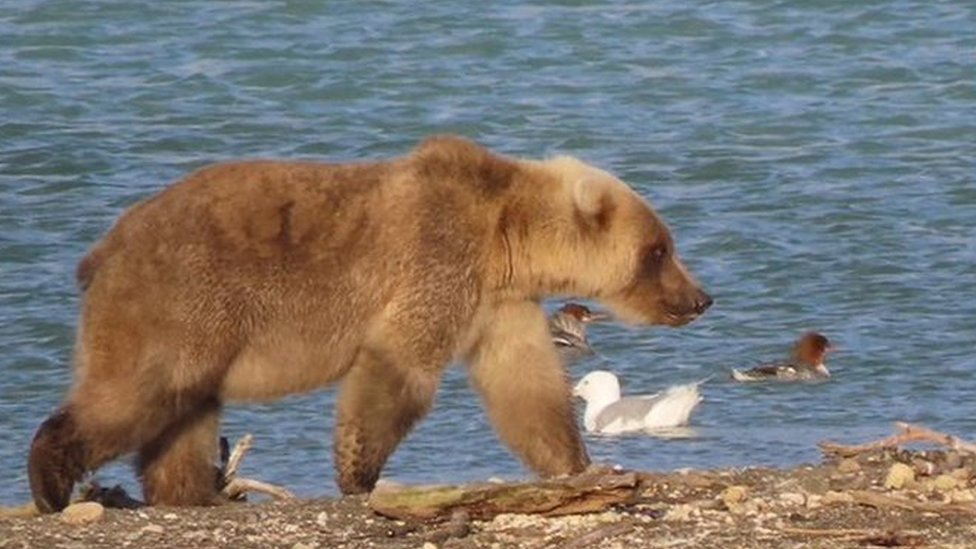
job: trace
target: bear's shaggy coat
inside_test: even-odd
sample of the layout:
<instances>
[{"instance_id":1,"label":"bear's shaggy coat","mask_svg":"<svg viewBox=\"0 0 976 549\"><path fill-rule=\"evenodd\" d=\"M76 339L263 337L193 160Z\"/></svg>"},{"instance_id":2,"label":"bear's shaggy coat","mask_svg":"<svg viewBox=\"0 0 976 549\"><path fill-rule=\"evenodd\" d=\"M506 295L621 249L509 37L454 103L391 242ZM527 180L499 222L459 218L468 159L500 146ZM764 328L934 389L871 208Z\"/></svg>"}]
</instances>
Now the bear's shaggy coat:
<instances>
[{"instance_id":1,"label":"bear's shaggy coat","mask_svg":"<svg viewBox=\"0 0 976 549\"><path fill-rule=\"evenodd\" d=\"M567 378L550 339L540 299L555 294L602 300L624 319L643 324L683 325L702 313L712 302L678 261L669 230L641 197L611 175L569 157L534 162L497 155L469 141L449 136L428 139L409 155L384 162L349 164L239 162L206 167L128 209L78 266L77 278L84 292L75 353L75 382L63 406L39 427L29 455L29 480L38 509L49 512L66 507L74 484L85 473L128 452L135 452L148 504L199 505L215 503L214 460L222 402L272 399L319 388L342 379L334 444L338 487L346 494L371 491L390 453L430 407L443 369L454 360L465 361L499 436L539 475L580 472L589 462L576 425Z\"/></svg>"}]
</instances>

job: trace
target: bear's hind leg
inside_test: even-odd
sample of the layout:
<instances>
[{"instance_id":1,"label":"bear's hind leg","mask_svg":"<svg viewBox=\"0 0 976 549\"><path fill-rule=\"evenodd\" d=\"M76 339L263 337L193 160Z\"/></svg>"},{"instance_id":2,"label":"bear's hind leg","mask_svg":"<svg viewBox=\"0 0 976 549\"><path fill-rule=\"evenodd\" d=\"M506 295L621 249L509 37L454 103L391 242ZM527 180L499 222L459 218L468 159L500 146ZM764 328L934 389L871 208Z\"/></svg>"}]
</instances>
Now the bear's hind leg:
<instances>
[{"instance_id":1,"label":"bear's hind leg","mask_svg":"<svg viewBox=\"0 0 976 549\"><path fill-rule=\"evenodd\" d=\"M537 304L530 302L514 302L500 305L471 357L470 368L473 384L481 395L492 423L502 440L537 473L546 476L579 473L590 463L575 420L570 387L563 366L551 341L544 313Z\"/></svg>"},{"instance_id":2,"label":"bear's hind leg","mask_svg":"<svg viewBox=\"0 0 976 549\"><path fill-rule=\"evenodd\" d=\"M45 513L60 511L68 505L75 484L93 465L89 455L88 445L78 431L75 415L69 405L59 409L41 424L31 444L28 463L28 471L29 483L35 504L40 512Z\"/></svg>"},{"instance_id":3,"label":"bear's hind leg","mask_svg":"<svg viewBox=\"0 0 976 549\"><path fill-rule=\"evenodd\" d=\"M139 450L138 468L143 484L144 496L147 504L155 506L198 506L213 505L219 502L216 470L213 464L217 451L221 406L215 398L202 403L178 421L172 424L156 438Z\"/></svg>"},{"instance_id":4,"label":"bear's hind leg","mask_svg":"<svg viewBox=\"0 0 976 549\"><path fill-rule=\"evenodd\" d=\"M377 352L362 350L342 384L338 405L338 418L335 431L334 450L338 485L343 494L365 493L372 490L386 461L406 434L430 409L438 384L438 374L419 368L412 368L387 361Z\"/></svg>"},{"instance_id":5,"label":"bear's hind leg","mask_svg":"<svg viewBox=\"0 0 976 549\"><path fill-rule=\"evenodd\" d=\"M35 503L41 512L57 512L68 505L75 484L85 473L138 448L148 440L155 438L163 427L172 421L175 413L171 406L156 405L151 391L140 392L130 385L102 380L98 384L87 380L82 382L66 404L41 424L33 440L29 454L28 471L30 486Z\"/></svg>"}]
</instances>

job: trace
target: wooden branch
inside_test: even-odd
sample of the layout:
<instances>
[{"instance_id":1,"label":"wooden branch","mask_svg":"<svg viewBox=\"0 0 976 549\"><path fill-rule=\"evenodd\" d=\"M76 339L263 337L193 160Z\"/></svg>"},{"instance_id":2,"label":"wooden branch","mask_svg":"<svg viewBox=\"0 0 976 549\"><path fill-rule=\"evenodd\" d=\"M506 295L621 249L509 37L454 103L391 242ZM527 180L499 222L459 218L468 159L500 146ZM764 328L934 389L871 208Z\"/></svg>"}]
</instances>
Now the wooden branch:
<instances>
[{"instance_id":1,"label":"wooden branch","mask_svg":"<svg viewBox=\"0 0 976 549\"><path fill-rule=\"evenodd\" d=\"M861 545L874 545L890 547L911 546L917 546L924 545L924 539L919 531L884 531L876 529L820 529L784 527L779 530L788 535L796 535L808 537L824 537L835 538L835 541L849 541L858 540Z\"/></svg>"},{"instance_id":2,"label":"wooden branch","mask_svg":"<svg viewBox=\"0 0 976 549\"><path fill-rule=\"evenodd\" d=\"M235 478L245 455L251 448L253 441L253 436L248 433L243 436L237 443L224 464L222 470L222 478L229 483Z\"/></svg>"},{"instance_id":3,"label":"wooden branch","mask_svg":"<svg viewBox=\"0 0 976 549\"><path fill-rule=\"evenodd\" d=\"M291 492L285 488L274 485L253 479L241 478L233 478L223 489L221 493L233 501L242 499L247 492L253 492L265 494L277 500L293 500L297 497Z\"/></svg>"},{"instance_id":4,"label":"wooden branch","mask_svg":"<svg viewBox=\"0 0 976 549\"><path fill-rule=\"evenodd\" d=\"M597 528L589 532L566 541L561 547L564 549L584 549L597 546L605 539L626 534L634 529L634 525L627 523L615 523Z\"/></svg>"},{"instance_id":5,"label":"wooden branch","mask_svg":"<svg viewBox=\"0 0 976 549\"><path fill-rule=\"evenodd\" d=\"M253 438L252 434L245 434L236 444L233 450L228 454L227 450L228 446L226 439L221 436L220 447L220 457L222 464L219 473L219 479L220 493L231 501L242 501L247 492L253 492L265 494L277 500L295 500L294 494L284 488L253 479L239 478L238 475L240 467L245 456L252 446Z\"/></svg>"},{"instance_id":6,"label":"wooden branch","mask_svg":"<svg viewBox=\"0 0 976 549\"><path fill-rule=\"evenodd\" d=\"M976 454L976 445L962 440L954 436L931 430L927 428L898 421L895 425L899 432L894 435L878 440L858 445L844 445L828 441L817 444L824 453L845 457L851 457L875 450L886 448L894 448L912 442L926 442L938 444L960 452Z\"/></svg>"},{"instance_id":7,"label":"wooden branch","mask_svg":"<svg viewBox=\"0 0 976 549\"><path fill-rule=\"evenodd\" d=\"M912 436L914 440L927 441L939 444L960 452L976 454L976 444L970 443L952 435L947 434L931 430L927 428L902 422L898 422L894 425L899 429L907 436Z\"/></svg>"},{"instance_id":8,"label":"wooden branch","mask_svg":"<svg viewBox=\"0 0 976 549\"><path fill-rule=\"evenodd\" d=\"M787 527L782 527L780 531L787 534L815 537L864 537L876 535L882 532L875 529L856 529L844 528L836 529L832 528L828 529Z\"/></svg>"},{"instance_id":9,"label":"wooden branch","mask_svg":"<svg viewBox=\"0 0 976 549\"><path fill-rule=\"evenodd\" d=\"M454 510L463 509L475 520L488 520L501 513L537 514L553 516L604 511L614 505L632 502L639 492L639 483L635 473L618 473L599 470L572 477L527 483L481 484L466 486L445 486L377 489L370 495L368 504L376 513L401 520L433 520L447 518Z\"/></svg>"},{"instance_id":10,"label":"wooden branch","mask_svg":"<svg viewBox=\"0 0 976 549\"><path fill-rule=\"evenodd\" d=\"M896 508L911 511L941 514L963 514L976 516L976 505L969 503L945 503L917 501L901 497L897 497L875 492L860 490L853 490L848 492L853 498L855 503L876 508Z\"/></svg>"}]
</instances>

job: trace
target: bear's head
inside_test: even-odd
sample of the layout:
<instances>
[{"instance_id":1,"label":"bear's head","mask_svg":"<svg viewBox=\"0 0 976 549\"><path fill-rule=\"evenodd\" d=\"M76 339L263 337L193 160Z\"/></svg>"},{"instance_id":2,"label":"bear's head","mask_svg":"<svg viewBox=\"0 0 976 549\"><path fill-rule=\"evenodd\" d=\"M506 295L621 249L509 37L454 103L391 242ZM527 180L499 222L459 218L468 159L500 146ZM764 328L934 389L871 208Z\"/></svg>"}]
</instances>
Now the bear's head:
<instances>
[{"instance_id":1,"label":"bear's head","mask_svg":"<svg viewBox=\"0 0 976 549\"><path fill-rule=\"evenodd\" d=\"M535 227L523 233L528 240L526 255L533 257L534 275L547 282L541 293L553 293L593 298L606 303L622 320L634 323L679 326L689 323L703 313L712 303L711 297L705 293L680 260L670 231L647 201L613 175L571 157L558 157L535 164L539 168L552 175L556 196L548 207L539 208L550 212Z\"/></svg>"}]
</instances>

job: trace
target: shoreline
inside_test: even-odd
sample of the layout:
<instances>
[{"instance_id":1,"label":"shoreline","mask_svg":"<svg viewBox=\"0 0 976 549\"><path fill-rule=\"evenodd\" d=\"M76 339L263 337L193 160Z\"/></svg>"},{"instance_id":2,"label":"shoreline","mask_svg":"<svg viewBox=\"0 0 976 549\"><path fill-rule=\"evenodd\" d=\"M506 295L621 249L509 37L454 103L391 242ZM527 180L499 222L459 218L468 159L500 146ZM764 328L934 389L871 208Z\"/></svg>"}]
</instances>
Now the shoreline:
<instances>
[{"instance_id":1,"label":"shoreline","mask_svg":"<svg viewBox=\"0 0 976 549\"><path fill-rule=\"evenodd\" d=\"M433 520L396 520L379 515L365 496L272 502L237 503L207 508L171 508L105 509L75 525L59 514L28 518L0 517L0 549L27 547L78 548L218 547L307 549L333 547L622 547L645 546L686 547L857 547L902 546L971 547L976 534L976 455L952 450L915 451L881 448L846 458L826 458L822 463L781 469L758 467L637 473L643 480L633 499L592 513L547 517L536 514L503 513L481 519L456 510Z\"/></svg>"}]
</instances>

